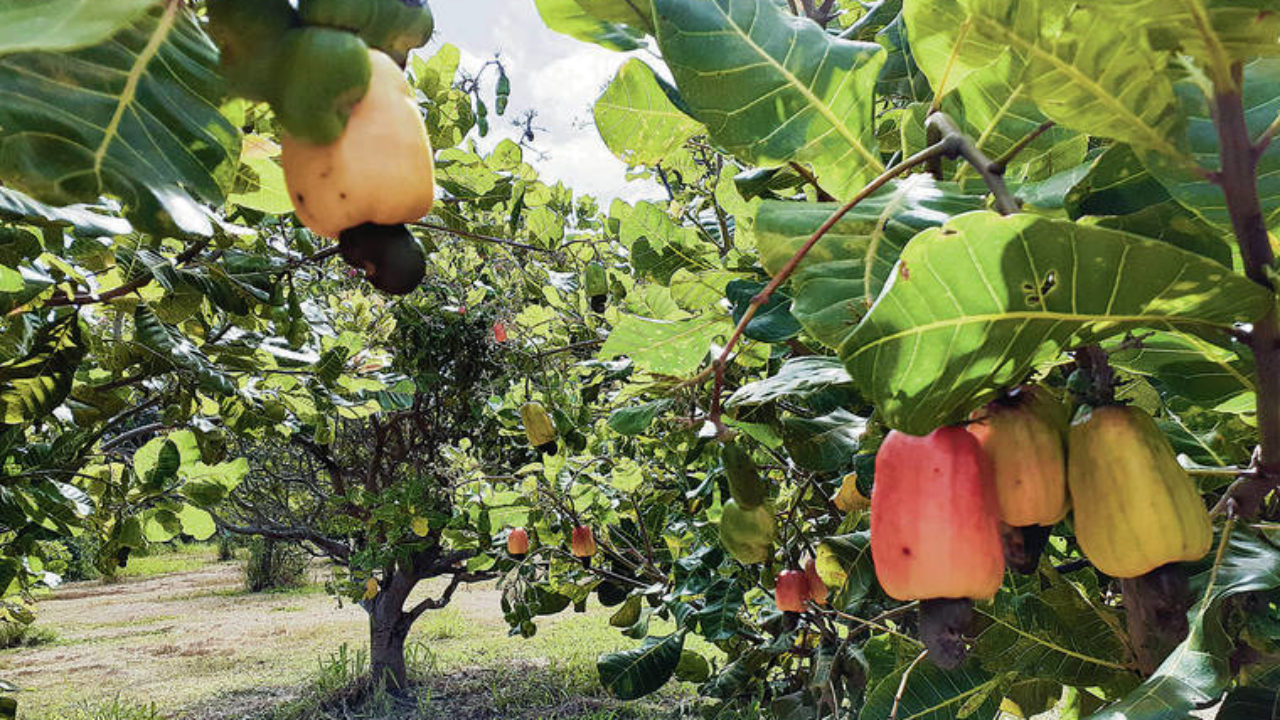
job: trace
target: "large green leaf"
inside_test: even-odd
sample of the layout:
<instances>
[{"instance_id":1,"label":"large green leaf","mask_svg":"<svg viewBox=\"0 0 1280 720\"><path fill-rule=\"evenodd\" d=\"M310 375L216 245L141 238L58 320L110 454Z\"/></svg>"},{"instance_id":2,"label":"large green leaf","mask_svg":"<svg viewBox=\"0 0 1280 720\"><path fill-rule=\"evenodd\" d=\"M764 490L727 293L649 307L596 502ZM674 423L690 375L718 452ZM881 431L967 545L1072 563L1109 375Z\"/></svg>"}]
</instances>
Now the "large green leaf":
<instances>
[{"instance_id":1,"label":"large green leaf","mask_svg":"<svg viewBox=\"0 0 1280 720\"><path fill-rule=\"evenodd\" d=\"M712 341L718 336L727 335L732 329L726 317L708 314L680 321L663 321L629 315L623 315L611 332L600 352L600 357L609 358L626 355L642 370L665 375L680 376L690 373L700 365L710 349Z\"/></svg>"},{"instance_id":2,"label":"large green leaf","mask_svg":"<svg viewBox=\"0 0 1280 720\"><path fill-rule=\"evenodd\" d=\"M990 212L974 212L954 219L944 227L925 231L911 241L872 310L840 347L840 355L860 389L878 405L885 423L909 433L924 434L945 423L959 419L999 388L1022 380L1035 365L1071 345L1093 342L1136 328L1168 330L1222 339L1235 323L1253 321L1268 309L1270 297L1261 287L1203 257L1148 238L1026 215L1002 217Z\"/></svg>"},{"instance_id":3,"label":"large green leaf","mask_svg":"<svg viewBox=\"0 0 1280 720\"><path fill-rule=\"evenodd\" d=\"M602 684L612 695L625 700L636 699L659 689L669 680L679 663L684 641L684 632L677 632L665 637L647 637L641 647L619 652L602 654L597 661L597 669Z\"/></svg>"},{"instance_id":4,"label":"large green leaf","mask_svg":"<svg viewBox=\"0 0 1280 720\"><path fill-rule=\"evenodd\" d=\"M240 147L239 132L218 110L224 89L216 69L217 51L181 3L173 2L139 17L104 43L70 53L28 52L0 56L0 181L54 206L96 201L103 194L121 198L133 223L147 230L175 229L204 236L214 231L206 211L197 202L219 203L231 181Z\"/></svg>"},{"instance_id":5,"label":"large green leaf","mask_svg":"<svg viewBox=\"0 0 1280 720\"><path fill-rule=\"evenodd\" d=\"M1126 25L1103 21L1098 13L1061 0L963 0L941 3L924 0L907 0L904 6L913 52L939 95L947 94L969 75L998 62L1006 52L1013 54L1010 76L1029 81L1029 91L1045 115L1068 128L1095 135L1117 139L1161 154L1180 166L1190 166L1191 160L1179 145L1182 122L1173 91L1168 53L1154 50L1141 36L1134 37ZM1015 98L996 96L996 102L1013 102Z\"/></svg>"},{"instance_id":6,"label":"large green leaf","mask_svg":"<svg viewBox=\"0 0 1280 720\"><path fill-rule=\"evenodd\" d=\"M65 227L78 234L90 237L102 237L129 234L133 228L127 220L97 212L88 207L53 207L36 201L9 188L0 187L0 219L43 227Z\"/></svg>"},{"instance_id":7,"label":"large green leaf","mask_svg":"<svg viewBox=\"0 0 1280 720\"><path fill-rule=\"evenodd\" d=\"M986 718L996 717L1001 697L998 691L1002 679L984 672L973 660L952 671L942 671L926 660L914 666L902 691L900 703L895 701L904 673L909 666L902 666L875 685L868 694L866 702L859 716L860 720L883 720L889 717L896 703L898 720L954 720L959 717Z\"/></svg>"},{"instance_id":8,"label":"large green leaf","mask_svg":"<svg viewBox=\"0 0 1280 720\"><path fill-rule=\"evenodd\" d=\"M94 45L113 35L119 28L135 20L148 8L157 4L157 0L47 0L0 0L0 55L16 52L39 50L50 51L66 51Z\"/></svg>"},{"instance_id":9,"label":"large green leaf","mask_svg":"<svg viewBox=\"0 0 1280 720\"><path fill-rule=\"evenodd\" d=\"M853 380L837 358L818 356L805 356L788 359L774 375L739 388L725 403L726 407L741 405L758 405L784 398L801 398L834 386L850 386Z\"/></svg>"},{"instance_id":10,"label":"large green leaf","mask_svg":"<svg viewBox=\"0 0 1280 720\"><path fill-rule=\"evenodd\" d=\"M1158 154L1144 155L1143 159L1152 173L1180 203L1199 216L1225 230L1231 228L1222 188L1206 179L1206 175L1220 168L1220 143L1214 123L1211 105L1198 84L1184 79L1175 86L1187 122L1185 140L1197 164L1189 167L1177 164ZM1280 114L1280 59L1258 60L1244 67L1243 103L1246 124L1252 137L1258 137ZM1280 229L1280 143L1272 142L1258 158L1258 191L1266 222L1272 230Z\"/></svg>"},{"instance_id":11,"label":"large green leaf","mask_svg":"<svg viewBox=\"0 0 1280 720\"><path fill-rule=\"evenodd\" d=\"M66 398L71 389L76 371L86 351L77 316L71 314L52 324L42 328L36 335L29 353L23 358L0 364L0 422L7 424L20 424L49 414Z\"/></svg>"},{"instance_id":12,"label":"large green leaf","mask_svg":"<svg viewBox=\"0 0 1280 720\"><path fill-rule=\"evenodd\" d=\"M619 69L618 73L594 105L595 126L609 150L629 165L653 166L664 160L687 140L702 131L702 126L679 109L671 99L672 92L645 62L632 58Z\"/></svg>"},{"instance_id":13,"label":"large green leaf","mask_svg":"<svg viewBox=\"0 0 1280 720\"><path fill-rule=\"evenodd\" d=\"M1163 390L1195 402L1212 406L1246 392L1252 392L1256 389L1251 362L1239 354L1190 334L1166 332L1144 337L1136 347L1131 343L1123 349L1118 349L1109 356L1114 366L1150 377L1160 383Z\"/></svg>"},{"instance_id":14,"label":"large green leaf","mask_svg":"<svg viewBox=\"0 0 1280 720\"><path fill-rule=\"evenodd\" d=\"M537 9L544 22L550 29L585 42L591 42L612 50L623 51L635 50L643 46L642 42L644 27L637 28L629 25L623 20L602 18L590 10L599 6L607 16L616 16L616 0L536 0ZM640 15L633 13L639 22Z\"/></svg>"},{"instance_id":15,"label":"large green leaf","mask_svg":"<svg viewBox=\"0 0 1280 720\"><path fill-rule=\"evenodd\" d=\"M1192 56L1216 78L1228 78L1232 62L1249 60L1256 57L1280 55L1280 14L1264 11L1275 6L1265 0L1084 0L1081 5L1100 10L1131 34L1145 29L1154 45Z\"/></svg>"},{"instance_id":16,"label":"large green leaf","mask_svg":"<svg viewBox=\"0 0 1280 720\"><path fill-rule=\"evenodd\" d=\"M902 181L896 181L858 205L833 226L807 254L790 281L793 291L792 313L811 334L830 347L839 347L865 314L887 280L902 248L920 231L943 223L948 217L983 207L983 197L962 194L952 185L939 185L926 175L917 175ZM763 266L775 275L839 206L834 203L805 203L766 201L759 204L754 226Z\"/></svg>"},{"instance_id":17,"label":"large green leaf","mask_svg":"<svg viewBox=\"0 0 1280 720\"><path fill-rule=\"evenodd\" d=\"M866 421L841 408L826 415L814 418L787 417L782 420L782 436L788 452L796 465L802 468L816 472L831 472L847 469L858 449L860 440L866 428Z\"/></svg>"},{"instance_id":18,"label":"large green leaf","mask_svg":"<svg viewBox=\"0 0 1280 720\"><path fill-rule=\"evenodd\" d=\"M873 115L874 87L886 54L879 45L834 39L809 19L792 16L771 0L655 0L660 47L682 96L718 145L754 164L782 164L792 161L811 164L824 188L840 198L851 194L884 169L875 142Z\"/></svg>"},{"instance_id":19,"label":"large green leaf","mask_svg":"<svg viewBox=\"0 0 1280 720\"><path fill-rule=\"evenodd\" d=\"M135 342L141 347L151 352L158 361L169 363L174 367L188 372L195 376L201 388L214 394L229 395L235 393L235 383L206 357L204 353L188 338L177 330L163 323L146 303L140 303L135 310Z\"/></svg>"},{"instance_id":20,"label":"large green leaf","mask_svg":"<svg viewBox=\"0 0 1280 720\"><path fill-rule=\"evenodd\" d=\"M1137 677L1128 661L1129 651L1118 616L1109 609L1091 600L1076 587L1050 571L1045 589L1028 593L1000 592L991 605L979 605L975 610L988 624L975 640L974 652L986 670L993 672L1015 671L1025 676L1057 681L1067 685L1113 687L1126 684L1131 688Z\"/></svg>"},{"instance_id":21,"label":"large green leaf","mask_svg":"<svg viewBox=\"0 0 1280 720\"><path fill-rule=\"evenodd\" d=\"M1238 530L1231 534L1228 542L1220 543L1218 553L1208 570L1196 579L1203 588L1201 598L1188 614L1189 630L1187 638L1173 650L1151 677L1120 701L1090 716L1088 720L1170 720L1188 717L1193 709L1212 703L1223 693L1231 679L1230 660L1232 645L1223 627L1222 604L1229 597L1243 593L1280 589L1280 553L1274 543L1280 539L1280 532L1269 530L1260 536L1248 530Z\"/></svg>"}]
</instances>

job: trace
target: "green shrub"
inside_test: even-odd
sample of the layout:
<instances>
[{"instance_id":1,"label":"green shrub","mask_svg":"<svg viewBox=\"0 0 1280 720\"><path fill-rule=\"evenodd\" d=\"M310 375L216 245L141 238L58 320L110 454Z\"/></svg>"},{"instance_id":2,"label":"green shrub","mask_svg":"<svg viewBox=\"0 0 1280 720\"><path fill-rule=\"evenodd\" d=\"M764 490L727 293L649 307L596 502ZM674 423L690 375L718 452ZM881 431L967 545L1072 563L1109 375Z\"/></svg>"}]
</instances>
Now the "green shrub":
<instances>
[{"instance_id":1,"label":"green shrub","mask_svg":"<svg viewBox=\"0 0 1280 720\"><path fill-rule=\"evenodd\" d=\"M31 624L8 621L0 621L0 649L7 649L23 647L31 647L51 643L57 639L57 635L52 629Z\"/></svg>"},{"instance_id":2,"label":"green shrub","mask_svg":"<svg viewBox=\"0 0 1280 720\"><path fill-rule=\"evenodd\" d=\"M267 590L297 588L305 585L308 562L308 555L296 546L261 538L255 538L249 542L249 556L245 565L245 588L252 592L261 592Z\"/></svg>"},{"instance_id":3,"label":"green shrub","mask_svg":"<svg viewBox=\"0 0 1280 720\"><path fill-rule=\"evenodd\" d=\"M97 703L83 702L77 705L67 714L56 716L61 720L163 720L164 717L154 703L143 704L122 700L118 696L109 701Z\"/></svg>"}]
</instances>

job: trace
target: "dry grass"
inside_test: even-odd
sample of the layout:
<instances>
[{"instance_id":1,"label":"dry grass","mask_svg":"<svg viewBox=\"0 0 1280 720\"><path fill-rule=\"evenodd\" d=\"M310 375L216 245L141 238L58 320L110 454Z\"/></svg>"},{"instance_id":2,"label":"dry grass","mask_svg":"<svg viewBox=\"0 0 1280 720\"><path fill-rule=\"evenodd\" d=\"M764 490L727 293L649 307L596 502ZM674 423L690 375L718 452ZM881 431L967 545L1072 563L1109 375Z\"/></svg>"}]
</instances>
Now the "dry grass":
<instances>
[{"instance_id":1,"label":"dry grass","mask_svg":"<svg viewBox=\"0 0 1280 720\"><path fill-rule=\"evenodd\" d=\"M297 592L252 595L242 592L242 575L238 563L216 563L211 555L199 569L152 577L128 578L109 586L96 582L72 584L39 601L37 625L55 630L57 641L48 645L0 652L0 675L25 689L19 696L21 720L103 719L126 715L85 713L85 708L154 704L164 717L211 720L286 716L280 708L301 707L333 667L327 661L341 645L356 649L366 647L367 619L361 608L339 603L313 586ZM403 717L472 720L503 718L598 720L679 716L692 695L690 687L674 684L653 703L621 704L606 697L596 681L594 666L598 653L637 645L607 626L608 611L596 608L585 614L567 613L540 621L540 633L530 641L509 637L498 607L498 593L489 585L460 589L449 608L424 616L409 639L416 649L411 661L424 681ZM418 591L423 595L439 588L428 583Z\"/></svg>"}]
</instances>

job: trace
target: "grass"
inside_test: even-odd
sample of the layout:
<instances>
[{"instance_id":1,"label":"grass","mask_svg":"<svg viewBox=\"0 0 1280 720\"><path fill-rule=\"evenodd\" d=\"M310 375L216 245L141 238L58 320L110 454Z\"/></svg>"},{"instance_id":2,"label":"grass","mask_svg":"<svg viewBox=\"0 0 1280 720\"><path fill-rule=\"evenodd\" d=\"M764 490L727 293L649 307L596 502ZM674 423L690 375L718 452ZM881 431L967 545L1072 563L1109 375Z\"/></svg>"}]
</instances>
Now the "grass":
<instances>
[{"instance_id":1,"label":"grass","mask_svg":"<svg viewBox=\"0 0 1280 720\"><path fill-rule=\"evenodd\" d=\"M319 584L277 593L246 593L239 562L216 563L215 547L185 546L173 552L132 560L132 574L111 585L92 582L70 584L37 604L40 627L55 628L59 639L53 645L0 651L0 676L20 686L21 720L288 720L358 717L469 720L666 720L693 716L697 701L692 686L674 682L644 702L624 703L609 698L597 681L595 663L599 654L640 645L607 625L611 610L593 604L589 612L541 618L535 638L509 637L492 585L460 588L451 606L420 618L409 638L409 663L418 684L409 698L370 695L362 677L367 668L367 619L362 609L327 596ZM427 583L411 600L438 595L444 583ZM716 658L719 652L691 636L688 647ZM673 626L654 621L653 633L669 633Z\"/></svg>"},{"instance_id":2,"label":"grass","mask_svg":"<svg viewBox=\"0 0 1280 720\"><path fill-rule=\"evenodd\" d=\"M50 628L40 625L25 624L13 622L0 622L0 649L27 648L54 643L58 638L57 633Z\"/></svg>"},{"instance_id":3,"label":"grass","mask_svg":"<svg viewBox=\"0 0 1280 720\"><path fill-rule=\"evenodd\" d=\"M217 545L210 542L158 546L152 547L147 555L131 557L126 567L119 569L116 578L140 578L153 577L173 573L194 571L217 561Z\"/></svg>"}]
</instances>

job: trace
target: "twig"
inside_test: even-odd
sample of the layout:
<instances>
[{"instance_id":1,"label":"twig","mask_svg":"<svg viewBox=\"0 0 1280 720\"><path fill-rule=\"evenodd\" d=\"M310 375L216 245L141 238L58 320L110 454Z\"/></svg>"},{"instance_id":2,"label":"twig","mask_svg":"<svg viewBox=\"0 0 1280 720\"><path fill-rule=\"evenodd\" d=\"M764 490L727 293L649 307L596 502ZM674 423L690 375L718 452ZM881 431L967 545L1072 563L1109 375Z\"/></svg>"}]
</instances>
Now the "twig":
<instances>
[{"instance_id":1,"label":"twig","mask_svg":"<svg viewBox=\"0 0 1280 720\"><path fill-rule=\"evenodd\" d=\"M1050 120L1042 123L1033 131L1019 140L1003 154L992 163L992 167L998 169L1001 174L1006 170L1008 165L1019 153L1042 135L1042 134L1055 127L1056 123Z\"/></svg>"},{"instance_id":2,"label":"twig","mask_svg":"<svg viewBox=\"0 0 1280 720\"><path fill-rule=\"evenodd\" d=\"M113 289L97 293L79 293L70 297L64 296L56 296L51 298L44 303L42 307L79 306L104 302L132 293L148 284L154 276L148 273ZM174 267L185 264L193 259L209 244L209 240L205 239L197 242L177 256L173 263ZM18 313L25 312L26 308L20 307L9 313L11 315Z\"/></svg>"},{"instance_id":3,"label":"twig","mask_svg":"<svg viewBox=\"0 0 1280 720\"><path fill-rule=\"evenodd\" d=\"M900 702L910 675L914 669L928 654L928 649L925 649L916 657L903 673L898 689L895 695L891 712L888 720L896 720L899 712Z\"/></svg>"},{"instance_id":4,"label":"twig","mask_svg":"<svg viewBox=\"0 0 1280 720\"><path fill-rule=\"evenodd\" d=\"M534 359L540 359L549 356L565 352L569 352L602 344L605 340L599 339L576 342L568 345L540 352L533 355Z\"/></svg>"},{"instance_id":5,"label":"twig","mask_svg":"<svg viewBox=\"0 0 1280 720\"><path fill-rule=\"evenodd\" d=\"M1278 113L1276 118L1263 132L1254 143L1255 152L1259 157L1265 152L1276 135L1280 133L1280 113Z\"/></svg>"},{"instance_id":6,"label":"twig","mask_svg":"<svg viewBox=\"0 0 1280 720\"><path fill-rule=\"evenodd\" d=\"M955 151L951 154L953 158L958 155L968 161L981 176L993 196L996 210L1004 215L1016 213L1020 208L1020 203L1008 190L1003 179L1004 168L998 166L985 155L970 139L966 137L950 117L944 113L935 112L926 119L926 127L933 127L941 131L943 141L950 137L958 138Z\"/></svg>"},{"instance_id":7,"label":"twig","mask_svg":"<svg viewBox=\"0 0 1280 720\"><path fill-rule=\"evenodd\" d=\"M1004 184L1001 171L991 169L991 162L958 128L952 120L943 113L933 113L926 122L926 127L942 134L938 141L883 172L828 218L774 276L764 289L753 298L719 356L713 361L712 368L715 379L711 408L707 418L723 433L721 397L724 385L724 372L730 355L756 313L794 272L816 243L850 210L893 179L913 168L936 158L961 157L975 166L992 192L997 210L1003 214L1011 214L1019 210L1019 203Z\"/></svg>"},{"instance_id":8,"label":"twig","mask_svg":"<svg viewBox=\"0 0 1280 720\"><path fill-rule=\"evenodd\" d=\"M828 193L819 183L815 174L799 163L792 161L787 164L808 183L814 188L817 194L817 199L822 202L833 202L837 199Z\"/></svg>"},{"instance_id":9,"label":"twig","mask_svg":"<svg viewBox=\"0 0 1280 720\"><path fill-rule=\"evenodd\" d=\"M507 239L495 237L423 222L410 223L410 226L443 232L474 240L499 244L537 252L552 253L552 250Z\"/></svg>"},{"instance_id":10,"label":"twig","mask_svg":"<svg viewBox=\"0 0 1280 720\"><path fill-rule=\"evenodd\" d=\"M138 427L123 433L102 444L101 451L107 452L124 443L136 437L166 429L170 427L167 423L161 422L157 422Z\"/></svg>"}]
</instances>

